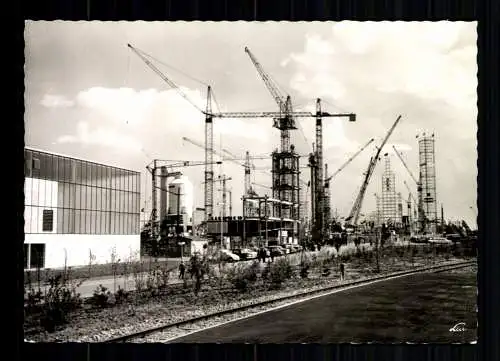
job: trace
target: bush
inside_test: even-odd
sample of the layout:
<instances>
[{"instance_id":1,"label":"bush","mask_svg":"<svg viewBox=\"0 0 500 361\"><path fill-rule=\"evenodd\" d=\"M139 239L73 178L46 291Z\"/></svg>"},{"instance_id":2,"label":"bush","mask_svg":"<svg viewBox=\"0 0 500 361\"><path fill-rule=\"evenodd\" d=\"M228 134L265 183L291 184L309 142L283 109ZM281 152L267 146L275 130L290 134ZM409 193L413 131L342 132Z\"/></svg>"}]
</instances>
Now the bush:
<instances>
[{"instance_id":1,"label":"bush","mask_svg":"<svg viewBox=\"0 0 500 361\"><path fill-rule=\"evenodd\" d=\"M269 273L267 279L270 284L270 288L276 289L281 287L283 282L287 280L292 278L294 275L293 269L288 259L286 258L280 258L275 262L270 265L269 269Z\"/></svg>"},{"instance_id":2,"label":"bush","mask_svg":"<svg viewBox=\"0 0 500 361\"><path fill-rule=\"evenodd\" d=\"M94 290L92 297L87 301L90 305L91 305L97 308L104 308L108 307L110 298L111 296L111 292L105 287L101 284Z\"/></svg>"},{"instance_id":3,"label":"bush","mask_svg":"<svg viewBox=\"0 0 500 361\"><path fill-rule=\"evenodd\" d=\"M41 319L41 325L49 332L55 331L56 326L63 325L69 321L69 313L77 308L81 307L82 301L80 297L80 294L76 293L76 288L80 286L80 284L68 286L67 279L63 279L62 275L59 274L49 279L49 288L44 298L43 311L43 315Z\"/></svg>"},{"instance_id":4,"label":"bush","mask_svg":"<svg viewBox=\"0 0 500 361\"><path fill-rule=\"evenodd\" d=\"M327 277L329 276L331 272L330 268L330 264L329 260L324 260L322 266L322 275L323 277Z\"/></svg>"},{"instance_id":5,"label":"bush","mask_svg":"<svg viewBox=\"0 0 500 361\"><path fill-rule=\"evenodd\" d=\"M234 288L241 292L246 292L251 285L256 284L259 268L258 262L253 262L251 266L246 266L239 264L232 268L228 273L228 279Z\"/></svg>"}]
</instances>

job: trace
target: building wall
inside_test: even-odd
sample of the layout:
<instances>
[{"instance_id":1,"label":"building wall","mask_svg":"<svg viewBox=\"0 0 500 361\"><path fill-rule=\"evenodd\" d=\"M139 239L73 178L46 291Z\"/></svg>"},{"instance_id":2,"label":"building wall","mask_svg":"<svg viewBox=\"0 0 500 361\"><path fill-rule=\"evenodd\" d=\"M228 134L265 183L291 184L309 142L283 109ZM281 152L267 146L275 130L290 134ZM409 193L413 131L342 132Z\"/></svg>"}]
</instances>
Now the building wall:
<instances>
[{"instance_id":1,"label":"building wall","mask_svg":"<svg viewBox=\"0 0 500 361\"><path fill-rule=\"evenodd\" d=\"M139 249L140 243L139 231L140 223L140 173L31 149L25 149L25 210L24 214L25 226L25 251L30 252L25 257L25 267L35 267L27 263L29 258L36 258L34 253L45 255L41 261L42 267L62 267L65 262L60 250L65 248L73 253L85 248L85 257L88 257L88 247L95 248L100 258L104 257L101 248L109 248L114 245L120 249L125 248ZM116 244L115 239L123 239L123 244ZM81 255L73 255L70 260L77 260ZM68 265L79 265L72 261ZM74 240L80 240L83 244L79 244ZM32 242L38 246L28 246ZM60 257L57 266L56 257ZM137 239L138 245L132 239Z\"/></svg>"},{"instance_id":2,"label":"building wall","mask_svg":"<svg viewBox=\"0 0 500 361\"><path fill-rule=\"evenodd\" d=\"M130 259L138 259L140 250L140 235L97 235L75 234L25 234L25 245L41 244L45 244L45 268L59 268L63 267L66 259L67 266L81 266L89 264L89 251L96 257L91 264L108 263L111 261L111 257L114 247L116 255L116 259L123 261Z\"/></svg>"}]
</instances>

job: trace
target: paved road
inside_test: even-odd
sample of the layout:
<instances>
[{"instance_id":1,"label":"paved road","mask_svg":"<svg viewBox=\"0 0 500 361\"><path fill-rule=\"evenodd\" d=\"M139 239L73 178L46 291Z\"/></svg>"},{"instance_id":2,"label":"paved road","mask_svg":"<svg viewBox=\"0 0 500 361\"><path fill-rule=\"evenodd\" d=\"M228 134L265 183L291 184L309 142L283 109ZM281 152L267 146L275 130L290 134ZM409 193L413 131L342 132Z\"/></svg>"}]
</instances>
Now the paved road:
<instances>
[{"instance_id":1,"label":"paved road","mask_svg":"<svg viewBox=\"0 0 500 361\"><path fill-rule=\"evenodd\" d=\"M400 278L351 289L245 319L176 339L174 343L209 343L213 342L262 343L332 343L355 342L401 342L405 341L424 342L470 342L476 340L476 293L475 274L470 275L445 273L433 274L429 273ZM465 322L468 329L464 332L452 332L448 330L459 322Z\"/></svg>"},{"instance_id":2,"label":"paved road","mask_svg":"<svg viewBox=\"0 0 500 361\"><path fill-rule=\"evenodd\" d=\"M115 281L112 276L104 276L92 278L83 282L83 284L75 290L84 298L91 297L98 286L101 285L114 292L120 287L130 291L135 289L135 283L133 275L129 275L128 280L121 276L117 276ZM169 266L174 269L170 276L169 284L178 284L183 282L178 277L177 267L181 259L169 259ZM235 263L226 264L226 268L232 267L237 264L249 264L255 260L250 260L248 261L242 261ZM42 287L42 291L46 291L50 287L46 286ZM214 271L218 274L218 268L214 266ZM148 273L144 273L144 281L146 278Z\"/></svg>"}]
</instances>

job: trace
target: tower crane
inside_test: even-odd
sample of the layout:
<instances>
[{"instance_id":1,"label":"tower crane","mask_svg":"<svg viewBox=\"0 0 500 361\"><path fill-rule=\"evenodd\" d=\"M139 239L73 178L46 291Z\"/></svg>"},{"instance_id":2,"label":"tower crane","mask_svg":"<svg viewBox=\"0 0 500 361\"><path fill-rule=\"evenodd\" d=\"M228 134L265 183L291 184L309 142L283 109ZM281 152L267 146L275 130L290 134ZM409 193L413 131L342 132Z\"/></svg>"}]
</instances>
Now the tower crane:
<instances>
[{"instance_id":1,"label":"tower crane","mask_svg":"<svg viewBox=\"0 0 500 361\"><path fill-rule=\"evenodd\" d=\"M289 131L297 128L293 111L291 98L288 94L285 98L274 83L253 54L246 46L245 51L249 56L254 65L269 91L277 103L282 114L274 122L274 127L280 129L281 135L281 151L286 152L290 151L290 147L289 140L290 136ZM322 120L321 101L317 98L316 105L316 159L316 168L315 172L316 192L312 196L317 205L316 209L317 211L315 228L319 232L318 237L322 239L325 231L324 216L325 211L323 203L324 194L323 167L323 151ZM350 121L355 121L355 114L339 114L336 116L348 116Z\"/></svg>"},{"instance_id":2,"label":"tower crane","mask_svg":"<svg viewBox=\"0 0 500 361\"><path fill-rule=\"evenodd\" d=\"M426 217L423 206L422 187L421 182L418 180L416 178L410 170L403 158L401 154L393 144L393 149L405 168L412 179L416 183L417 187L417 197L418 201L416 202L417 206L418 218L419 227L420 231L423 231L427 222L426 221Z\"/></svg>"},{"instance_id":3,"label":"tower crane","mask_svg":"<svg viewBox=\"0 0 500 361\"><path fill-rule=\"evenodd\" d=\"M330 190L330 180L338 174L348 165L369 145L374 141L373 137L343 164L330 176L328 176L327 171L327 164L325 164L325 175L324 190L325 202L324 200L325 208L325 216L327 223L327 228L330 221L330 208L331 202L330 195L331 197Z\"/></svg>"},{"instance_id":4,"label":"tower crane","mask_svg":"<svg viewBox=\"0 0 500 361\"><path fill-rule=\"evenodd\" d=\"M163 73L147 58L145 53L130 44L127 44L128 48L130 49L151 69L167 83L171 88L176 90L181 96L198 110L205 115L205 177L204 206L205 222L213 212L213 141L213 118L211 114L212 112L212 90L210 86L207 87L207 102L205 110L202 109L192 101L189 98L180 88Z\"/></svg>"},{"instance_id":5,"label":"tower crane","mask_svg":"<svg viewBox=\"0 0 500 361\"><path fill-rule=\"evenodd\" d=\"M377 149L375 155L371 158L360 190L352 208L347 218L346 219L346 223L356 228L367 187L374 171L377 163L379 159L380 154L387 141L398 124L401 118L401 115L399 115L394 123L389 130L381 144Z\"/></svg>"}]
</instances>

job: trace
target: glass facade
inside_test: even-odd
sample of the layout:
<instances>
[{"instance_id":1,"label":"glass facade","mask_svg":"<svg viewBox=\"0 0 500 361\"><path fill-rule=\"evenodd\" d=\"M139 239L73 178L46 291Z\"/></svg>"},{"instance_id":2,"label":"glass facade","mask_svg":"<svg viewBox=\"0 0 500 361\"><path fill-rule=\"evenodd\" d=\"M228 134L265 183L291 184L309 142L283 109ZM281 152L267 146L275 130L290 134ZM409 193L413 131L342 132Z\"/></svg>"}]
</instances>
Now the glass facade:
<instances>
[{"instance_id":1,"label":"glass facade","mask_svg":"<svg viewBox=\"0 0 500 361\"><path fill-rule=\"evenodd\" d=\"M29 149L25 149L25 233L89 234L131 235L140 233L140 173L137 172Z\"/></svg>"}]
</instances>

